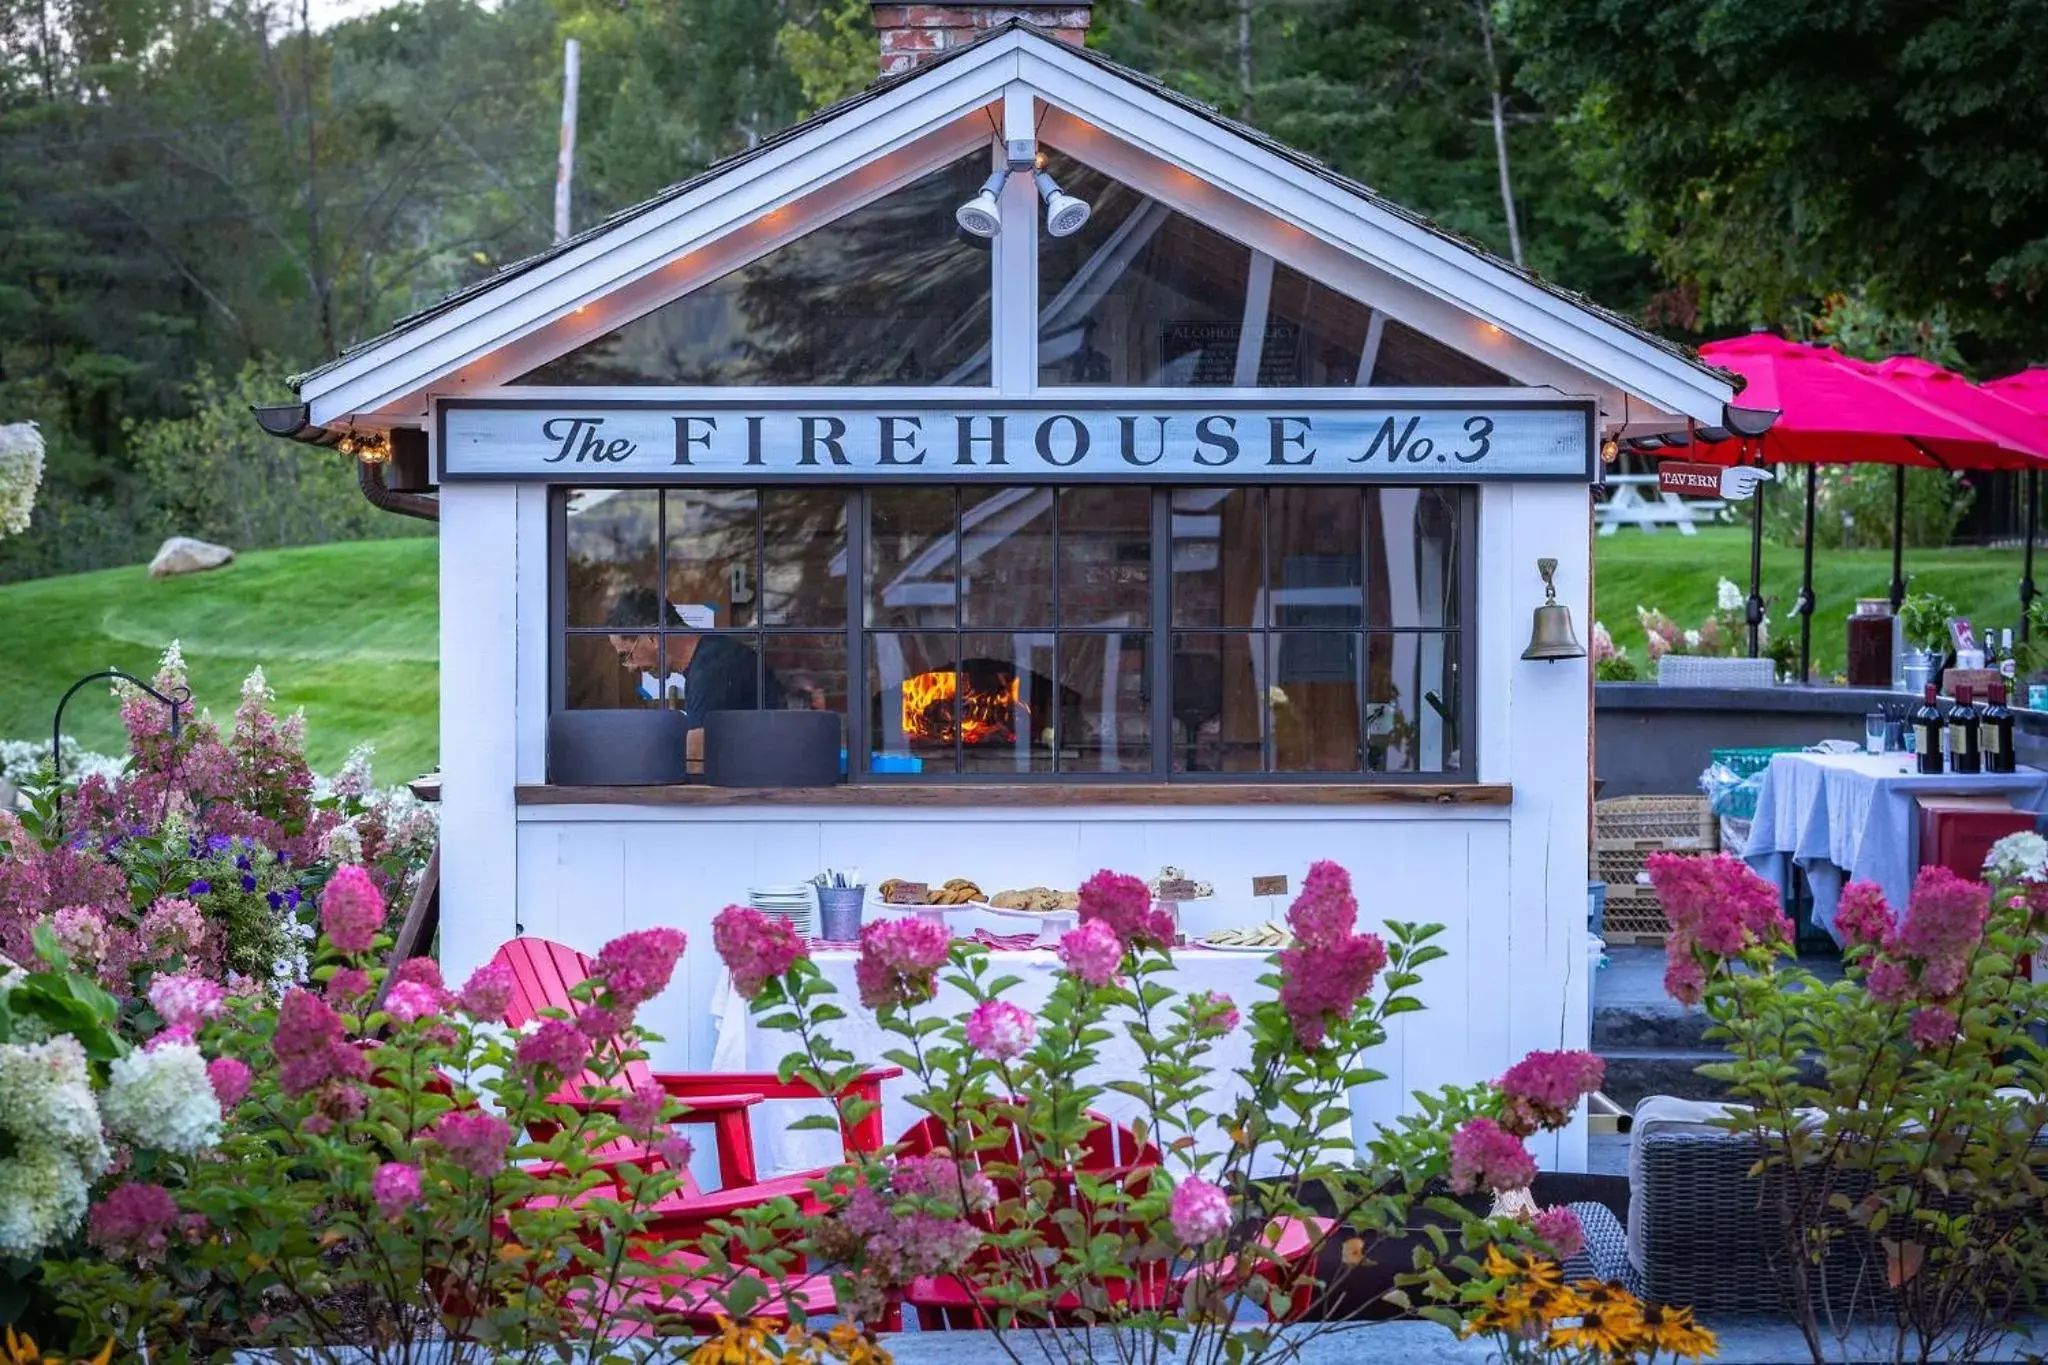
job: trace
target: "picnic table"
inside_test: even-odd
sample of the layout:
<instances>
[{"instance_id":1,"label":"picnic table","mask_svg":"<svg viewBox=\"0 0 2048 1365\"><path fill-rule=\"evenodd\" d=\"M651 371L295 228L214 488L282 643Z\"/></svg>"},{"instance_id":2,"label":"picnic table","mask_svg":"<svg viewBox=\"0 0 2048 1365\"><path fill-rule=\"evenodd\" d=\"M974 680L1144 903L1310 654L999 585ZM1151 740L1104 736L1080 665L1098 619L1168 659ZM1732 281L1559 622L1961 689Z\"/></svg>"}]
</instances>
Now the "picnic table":
<instances>
[{"instance_id":1,"label":"picnic table","mask_svg":"<svg viewBox=\"0 0 2048 1365\"><path fill-rule=\"evenodd\" d=\"M1655 534L1662 525L1675 525L1683 536L1695 535L1697 522L1711 522L1726 505L1721 499L1689 499L1674 493L1658 491L1656 474L1611 475L1604 481L1612 491L1609 499L1595 508L1600 536L1611 536L1623 525L1636 525L1648 534ZM1645 497L1646 488L1655 497Z\"/></svg>"}]
</instances>

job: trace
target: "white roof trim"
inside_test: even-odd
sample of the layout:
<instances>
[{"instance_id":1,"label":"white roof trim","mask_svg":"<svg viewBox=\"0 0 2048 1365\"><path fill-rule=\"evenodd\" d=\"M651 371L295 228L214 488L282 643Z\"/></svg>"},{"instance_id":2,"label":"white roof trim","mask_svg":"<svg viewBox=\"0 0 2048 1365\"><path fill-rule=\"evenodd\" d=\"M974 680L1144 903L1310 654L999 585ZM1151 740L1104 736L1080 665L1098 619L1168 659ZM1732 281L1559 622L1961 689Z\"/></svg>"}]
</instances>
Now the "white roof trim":
<instances>
[{"instance_id":1,"label":"white roof trim","mask_svg":"<svg viewBox=\"0 0 2048 1365\"><path fill-rule=\"evenodd\" d=\"M1331 181L1308 173L1285 157L1098 65L1054 40L1016 29L960 54L675 199L640 213L562 253L307 378L301 391L317 425L411 401L460 368L685 254L1002 98L1011 82L1022 82L1050 105L1190 174L1415 288L1480 318L1596 379L1671 412L1718 425L1732 385L1473 251Z\"/></svg>"}]
</instances>

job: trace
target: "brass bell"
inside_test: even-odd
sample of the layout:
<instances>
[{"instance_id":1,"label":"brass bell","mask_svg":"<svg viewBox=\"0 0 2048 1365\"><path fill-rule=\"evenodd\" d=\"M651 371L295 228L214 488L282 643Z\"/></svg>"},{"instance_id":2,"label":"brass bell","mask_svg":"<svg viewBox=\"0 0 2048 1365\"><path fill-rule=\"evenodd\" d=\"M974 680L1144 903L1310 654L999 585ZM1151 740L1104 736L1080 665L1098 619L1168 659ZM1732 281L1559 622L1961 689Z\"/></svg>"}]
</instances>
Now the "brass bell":
<instances>
[{"instance_id":1,"label":"brass bell","mask_svg":"<svg viewBox=\"0 0 2048 1365\"><path fill-rule=\"evenodd\" d=\"M1555 661L1585 657L1586 651L1576 638L1568 608L1556 600L1554 577L1558 562L1555 558L1541 558L1537 563L1546 587L1546 602L1534 609L1531 641L1521 657L1526 660Z\"/></svg>"}]
</instances>

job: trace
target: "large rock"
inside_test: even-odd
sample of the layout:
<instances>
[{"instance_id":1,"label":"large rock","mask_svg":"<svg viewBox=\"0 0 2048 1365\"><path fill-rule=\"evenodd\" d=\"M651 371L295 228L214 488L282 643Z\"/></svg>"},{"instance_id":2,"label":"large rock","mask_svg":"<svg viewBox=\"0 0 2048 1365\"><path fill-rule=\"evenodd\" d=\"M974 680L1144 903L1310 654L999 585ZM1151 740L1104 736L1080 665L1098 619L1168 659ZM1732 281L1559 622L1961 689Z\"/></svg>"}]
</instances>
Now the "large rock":
<instances>
[{"instance_id":1,"label":"large rock","mask_svg":"<svg viewBox=\"0 0 2048 1365\"><path fill-rule=\"evenodd\" d=\"M161 577L215 569L233 561L234 553L230 548L187 537L172 537L164 542L151 562L148 570L150 577Z\"/></svg>"}]
</instances>

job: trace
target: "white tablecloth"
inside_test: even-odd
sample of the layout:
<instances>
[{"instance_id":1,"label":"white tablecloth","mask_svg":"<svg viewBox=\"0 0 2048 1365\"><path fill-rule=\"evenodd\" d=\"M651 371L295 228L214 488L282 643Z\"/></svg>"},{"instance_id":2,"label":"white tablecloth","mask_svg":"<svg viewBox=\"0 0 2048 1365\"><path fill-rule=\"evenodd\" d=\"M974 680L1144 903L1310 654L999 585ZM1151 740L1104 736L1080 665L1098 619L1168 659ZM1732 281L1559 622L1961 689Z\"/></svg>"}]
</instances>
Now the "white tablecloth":
<instances>
[{"instance_id":1,"label":"white tablecloth","mask_svg":"<svg viewBox=\"0 0 2048 1365\"><path fill-rule=\"evenodd\" d=\"M713 1003L716 1026L714 1071L772 1071L795 1046L794 1035L759 1029L746 1001L732 989L729 974L722 974ZM785 1174L831 1164L839 1156L836 1135L813 1131L787 1132L787 1124L804 1113L829 1113L828 1106L772 1101L754 1110L754 1137L762 1175ZM1160 980L1181 994L1209 990L1229 995L1242 1011L1270 993L1257 982L1269 969L1264 956L1188 949L1176 953L1174 971ZM832 1041L861 1060L881 1064L885 1051L908 1046L900 1037L884 1030L873 1014L860 1005L854 982L854 952L828 950L814 955L819 968L836 989L847 1017L824 1026ZM1053 990L1058 959L1049 951L991 951L989 975L1022 978L1002 998L1036 1015ZM1242 1025L1216 1044L1207 1056L1214 1088L1207 1110L1228 1111L1247 1088L1235 1071L1249 1063L1252 1044ZM1092 1083L1138 1076L1141 1052L1113 1013L1108 1021L1114 1036L1099 1047L1099 1066L1087 1076ZM892 1142L923 1117L906 1099L915 1078L908 1076L884 1085L884 1132ZM1106 1092L1094 1107L1124 1123L1143 1114L1143 1105L1126 1095ZM964 994L943 986L935 1003L919 1009L958 1019L968 1007ZM1202 1145L1209 1150L1222 1150L1227 1142L1212 1125ZM1263 1155L1255 1174L1272 1170Z\"/></svg>"},{"instance_id":2,"label":"white tablecloth","mask_svg":"<svg viewBox=\"0 0 2048 1365\"><path fill-rule=\"evenodd\" d=\"M1753 867L1782 886L1789 884L1788 860L1806 873L1814 899L1814 921L1833 935L1834 913L1842 886L1851 879L1876 882L1896 911L1905 908L1918 865L1916 797L1930 793L2005 796L2017 810L2048 812L2048 774L2032 768L2006 775L1920 775L1912 771L1914 755L1900 753L1835 755L1792 753L1775 755L1760 784L1754 822L1742 857Z\"/></svg>"}]
</instances>

